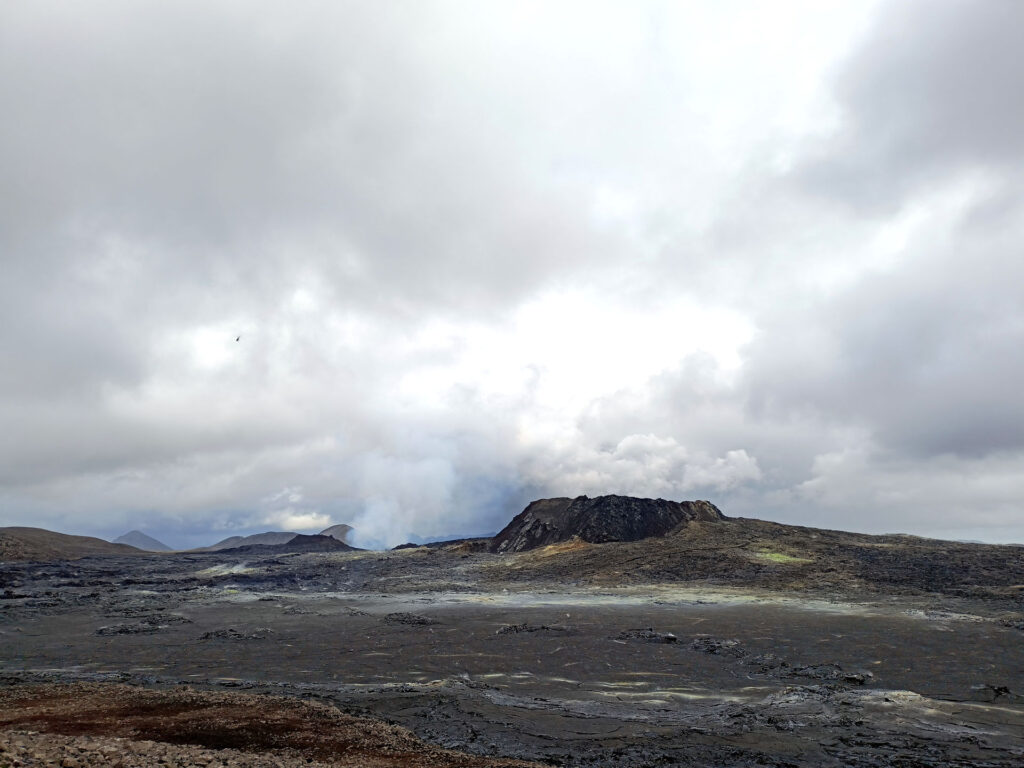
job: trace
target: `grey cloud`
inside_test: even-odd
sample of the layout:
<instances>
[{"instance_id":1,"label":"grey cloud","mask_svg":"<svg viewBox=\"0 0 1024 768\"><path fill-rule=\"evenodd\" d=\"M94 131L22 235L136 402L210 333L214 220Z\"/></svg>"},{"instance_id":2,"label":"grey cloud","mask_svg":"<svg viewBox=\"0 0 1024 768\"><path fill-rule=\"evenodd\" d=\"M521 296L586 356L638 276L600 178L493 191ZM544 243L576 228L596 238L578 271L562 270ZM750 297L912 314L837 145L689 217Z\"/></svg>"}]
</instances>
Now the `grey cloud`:
<instances>
[{"instance_id":1,"label":"grey cloud","mask_svg":"<svg viewBox=\"0 0 1024 768\"><path fill-rule=\"evenodd\" d=\"M377 12L367 4L311 5L297 19L264 7L261 14L229 5L183 4L167 7L114 4L115 15L59 12L45 4L5 14L0 97L17 120L5 121L0 162L6 177L6 232L23 231L12 252L64 263L60 250L95 259L111 234L137 247L148 265L191 272L189 284L222 283L232 275L250 290L268 290L304 265L333 281L342 300L371 305L387 294L386 311L426 302L480 307L520 295L547 274L599 256L606 248L580 225L575 190L558 191L541 177L516 172L518 160L541 171L502 124L501 102L470 73L445 68L443 35L428 24L430 14L408 4ZM41 230L68 233L65 240L31 249Z\"/></svg>"},{"instance_id":2,"label":"grey cloud","mask_svg":"<svg viewBox=\"0 0 1024 768\"><path fill-rule=\"evenodd\" d=\"M981 236L954 225L951 242L906 256L898 266L865 278L840 295L819 301L811 312L780 312L760 340L750 347L747 374L752 408L787 411L813 409L824 418L866 426L889 449L924 455L952 453L971 456L1024 447L1024 419L1019 384L1024 378L1024 365L1016 351L1024 342L1024 306L1021 302L1024 271L1016 255L1019 226Z\"/></svg>"},{"instance_id":3,"label":"grey cloud","mask_svg":"<svg viewBox=\"0 0 1024 768\"><path fill-rule=\"evenodd\" d=\"M1024 23L1024 6L1015 2L967 2L963 0L913 1L880 4L875 23L859 48L838 71L835 93L842 119L837 135L825 142L814 158L799 170L812 192L844 199L867 210L885 210L902 204L913 192L978 168L998 178L1008 173L1018 177L1024 153L1024 107L1018 95L1024 88L1024 72L1019 65L1018 31Z\"/></svg>"},{"instance_id":4,"label":"grey cloud","mask_svg":"<svg viewBox=\"0 0 1024 768\"><path fill-rule=\"evenodd\" d=\"M1024 418L1018 386L1024 371L1014 350L1024 342L1022 275L1017 244L1022 233L1019 191L1024 177L1024 109L1016 96L1024 87L1014 31L1024 20L1024 7L1016 3L941 2L882 3L862 42L841 65L833 82L842 121L834 136L807 151L793 173L803 184L803 199L789 194L790 175L767 185L784 199L768 210L802 214L824 238L814 255L828 265L826 249L852 235L862 238L860 247L844 247L839 258L869 263L859 279L816 297L806 295L791 306L765 306L760 313L761 334L748 350L743 379L750 416L760 419L796 418L817 420L822 424L866 430L883 456L927 458L948 454L977 458L1021 449ZM872 229L896 226L906 210L918 210L928 224L916 228L895 255L878 260L869 239ZM841 214L820 205L837 198L854 206ZM789 267L795 285L808 264L795 259ZM780 231L758 224L754 231L778 236Z\"/></svg>"},{"instance_id":5,"label":"grey cloud","mask_svg":"<svg viewBox=\"0 0 1024 768\"><path fill-rule=\"evenodd\" d=\"M581 493L596 495L614 493L626 495L644 495L680 498L685 494L704 493L723 493L740 486L758 481L762 476L758 461L743 449L730 450L719 456L714 456L701 449L694 450L682 445L673 437L648 433L624 435L616 444L595 446L583 436L569 449L535 446L530 455L523 457L521 472L539 486L550 488L564 488L562 495Z\"/></svg>"}]
</instances>

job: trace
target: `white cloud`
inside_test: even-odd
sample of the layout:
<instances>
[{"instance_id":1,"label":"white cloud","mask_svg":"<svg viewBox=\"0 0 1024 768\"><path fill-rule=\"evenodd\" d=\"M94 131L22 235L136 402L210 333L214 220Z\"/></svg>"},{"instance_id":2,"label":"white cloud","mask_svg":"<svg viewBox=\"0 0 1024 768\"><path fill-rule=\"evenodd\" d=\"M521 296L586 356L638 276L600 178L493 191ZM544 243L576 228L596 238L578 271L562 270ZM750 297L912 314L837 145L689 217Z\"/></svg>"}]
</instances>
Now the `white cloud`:
<instances>
[{"instance_id":1,"label":"white cloud","mask_svg":"<svg viewBox=\"0 0 1024 768\"><path fill-rule=\"evenodd\" d=\"M289 507L267 515L260 520L260 524L268 526L275 530L303 532L318 532L332 525L330 516L315 512L300 510Z\"/></svg>"},{"instance_id":2,"label":"white cloud","mask_svg":"<svg viewBox=\"0 0 1024 768\"><path fill-rule=\"evenodd\" d=\"M759 481L763 476L756 460L743 449L728 450L724 456L714 457L702 451L691 451L671 437L648 434L634 434L625 437L615 445L605 448L591 446L582 434L558 447L533 444L524 452L523 469L525 477L536 486L558 489L565 495L585 494L590 495L616 494L681 498L688 494L712 494Z\"/></svg>"}]
</instances>

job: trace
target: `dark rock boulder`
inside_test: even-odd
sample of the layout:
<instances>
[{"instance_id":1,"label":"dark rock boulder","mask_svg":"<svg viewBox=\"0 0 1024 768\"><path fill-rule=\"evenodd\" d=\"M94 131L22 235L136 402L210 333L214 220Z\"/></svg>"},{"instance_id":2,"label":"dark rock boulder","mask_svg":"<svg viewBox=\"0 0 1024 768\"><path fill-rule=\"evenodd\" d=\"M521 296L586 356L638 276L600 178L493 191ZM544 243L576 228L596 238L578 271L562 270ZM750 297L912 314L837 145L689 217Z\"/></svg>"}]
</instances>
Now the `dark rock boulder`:
<instances>
[{"instance_id":1,"label":"dark rock boulder","mask_svg":"<svg viewBox=\"0 0 1024 768\"><path fill-rule=\"evenodd\" d=\"M542 632L555 632L562 633L569 632L573 629L568 626L559 624L553 625L548 625L544 624L538 625L534 625L527 623L504 625L496 631L496 635Z\"/></svg>"},{"instance_id":2,"label":"dark rock boulder","mask_svg":"<svg viewBox=\"0 0 1024 768\"><path fill-rule=\"evenodd\" d=\"M575 536L584 541L592 543L619 541L633 541L654 536L663 536L682 523L693 521L718 521L726 519L720 510L708 501L673 501L608 495L594 498L587 497L542 499L531 503L493 538L491 552L520 552L567 540Z\"/></svg>"},{"instance_id":3,"label":"dark rock boulder","mask_svg":"<svg viewBox=\"0 0 1024 768\"><path fill-rule=\"evenodd\" d=\"M704 635L694 638L690 646L694 650L713 655L729 656L739 658L746 656L747 652L737 639L721 639Z\"/></svg>"},{"instance_id":4,"label":"dark rock boulder","mask_svg":"<svg viewBox=\"0 0 1024 768\"><path fill-rule=\"evenodd\" d=\"M811 665L794 667L788 672L788 676L792 677L809 678L815 680L843 683L854 685L863 685L872 679L873 674L869 672L851 672L844 670L842 666L837 663L824 663Z\"/></svg>"},{"instance_id":5,"label":"dark rock boulder","mask_svg":"<svg viewBox=\"0 0 1024 768\"><path fill-rule=\"evenodd\" d=\"M263 640L274 634L274 630L264 627L257 627L250 631L242 631L238 630L233 627L219 629L210 631L203 634L198 638L200 641L219 640L241 641L246 640Z\"/></svg>"},{"instance_id":6,"label":"dark rock boulder","mask_svg":"<svg viewBox=\"0 0 1024 768\"><path fill-rule=\"evenodd\" d=\"M382 620L386 623L418 626L433 625L441 623L436 619L418 614L403 612L388 613Z\"/></svg>"},{"instance_id":7,"label":"dark rock boulder","mask_svg":"<svg viewBox=\"0 0 1024 768\"><path fill-rule=\"evenodd\" d=\"M171 614L164 614L144 617L141 621L104 626L99 627L94 633L99 636L127 635L138 634L149 634L164 630L176 624L191 624L191 620L183 616Z\"/></svg>"},{"instance_id":8,"label":"dark rock boulder","mask_svg":"<svg viewBox=\"0 0 1024 768\"><path fill-rule=\"evenodd\" d=\"M670 632L663 632L657 631L652 628L641 628L637 629L622 630L615 639L622 641L634 641L661 644L672 644L677 643L678 639L676 635Z\"/></svg>"}]
</instances>

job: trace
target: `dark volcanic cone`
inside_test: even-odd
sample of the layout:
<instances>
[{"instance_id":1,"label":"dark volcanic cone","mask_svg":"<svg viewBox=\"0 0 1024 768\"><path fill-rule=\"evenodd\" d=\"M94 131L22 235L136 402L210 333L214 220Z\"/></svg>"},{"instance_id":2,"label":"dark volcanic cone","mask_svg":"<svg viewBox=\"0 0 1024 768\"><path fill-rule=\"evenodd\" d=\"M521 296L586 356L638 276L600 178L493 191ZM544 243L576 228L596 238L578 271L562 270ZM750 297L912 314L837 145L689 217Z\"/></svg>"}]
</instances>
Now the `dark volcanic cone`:
<instances>
[{"instance_id":1,"label":"dark volcanic cone","mask_svg":"<svg viewBox=\"0 0 1024 768\"><path fill-rule=\"evenodd\" d=\"M716 506L707 501L673 501L608 495L594 498L587 497L542 499L533 502L493 538L491 552L520 552L567 540L575 536L587 542L633 541L654 536L663 536L680 524L691 521L720 521L726 518Z\"/></svg>"}]
</instances>

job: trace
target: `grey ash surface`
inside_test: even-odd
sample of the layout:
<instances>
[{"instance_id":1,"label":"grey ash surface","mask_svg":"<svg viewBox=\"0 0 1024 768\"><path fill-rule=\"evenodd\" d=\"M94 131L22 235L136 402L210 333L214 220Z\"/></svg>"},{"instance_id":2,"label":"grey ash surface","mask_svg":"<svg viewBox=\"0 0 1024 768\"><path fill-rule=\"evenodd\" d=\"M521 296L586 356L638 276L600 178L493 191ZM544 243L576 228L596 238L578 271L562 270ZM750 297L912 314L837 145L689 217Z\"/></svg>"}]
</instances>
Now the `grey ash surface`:
<instances>
[{"instance_id":1,"label":"grey ash surface","mask_svg":"<svg viewBox=\"0 0 1024 768\"><path fill-rule=\"evenodd\" d=\"M242 552L87 558L65 562L0 564L0 684L12 687L40 681L116 681L158 689L177 684L311 698L408 728L428 742L480 754L531 759L557 765L806 766L1020 766L1024 758L1024 554L1019 548L953 544L901 537L868 537L740 520L690 522L666 536L625 543L566 541L515 554L493 554L482 540L388 552Z\"/></svg>"}]
</instances>

